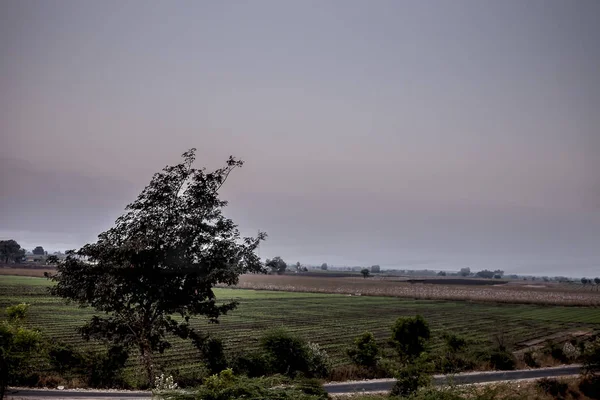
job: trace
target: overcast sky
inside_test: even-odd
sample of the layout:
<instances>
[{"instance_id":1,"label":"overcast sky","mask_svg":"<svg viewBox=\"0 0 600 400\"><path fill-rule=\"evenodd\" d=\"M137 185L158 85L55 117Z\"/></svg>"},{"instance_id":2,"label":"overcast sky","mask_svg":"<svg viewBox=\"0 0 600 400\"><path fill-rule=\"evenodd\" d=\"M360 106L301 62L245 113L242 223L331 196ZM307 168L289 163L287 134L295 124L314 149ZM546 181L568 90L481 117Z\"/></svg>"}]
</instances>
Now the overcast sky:
<instances>
[{"instance_id":1,"label":"overcast sky","mask_svg":"<svg viewBox=\"0 0 600 400\"><path fill-rule=\"evenodd\" d=\"M408 1L320 1L52 1L2 0L0 10L0 238L15 238L28 249L40 244L51 251L79 247L107 229L159 168L179 161L179 155L190 147L198 147L198 167L219 168L231 153L247 163L232 175L222 194L231 203L226 212L246 235L266 230L270 237L260 248L261 257L281 256L289 262L392 266L406 268L455 269L501 268L508 271L558 275L600 276L600 2L596 0Z\"/></svg>"}]
</instances>

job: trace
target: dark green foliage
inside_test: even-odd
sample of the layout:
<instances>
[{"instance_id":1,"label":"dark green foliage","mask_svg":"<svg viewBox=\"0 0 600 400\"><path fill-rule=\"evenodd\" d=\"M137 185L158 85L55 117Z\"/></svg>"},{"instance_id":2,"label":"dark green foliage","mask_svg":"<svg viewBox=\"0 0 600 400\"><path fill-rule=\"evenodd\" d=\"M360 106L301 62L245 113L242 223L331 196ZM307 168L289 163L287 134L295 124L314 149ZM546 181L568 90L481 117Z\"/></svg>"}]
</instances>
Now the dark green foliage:
<instances>
[{"instance_id":1,"label":"dark green foliage","mask_svg":"<svg viewBox=\"0 0 600 400\"><path fill-rule=\"evenodd\" d=\"M225 354L222 340L217 338L208 338L204 343L202 347L202 355L209 372L212 374L215 374L220 372L228 367L227 359Z\"/></svg>"},{"instance_id":2,"label":"dark green foliage","mask_svg":"<svg viewBox=\"0 0 600 400\"><path fill-rule=\"evenodd\" d=\"M442 336L445 343L446 347L449 352L456 353L461 351L465 349L467 345L467 340L464 338L455 334L446 332Z\"/></svg>"},{"instance_id":3,"label":"dark green foliage","mask_svg":"<svg viewBox=\"0 0 600 400\"><path fill-rule=\"evenodd\" d=\"M42 246L36 246L32 251L33 254L36 255L44 255L45 253L45 251Z\"/></svg>"},{"instance_id":4,"label":"dark green foliage","mask_svg":"<svg viewBox=\"0 0 600 400\"><path fill-rule=\"evenodd\" d=\"M290 376L294 376L299 373L309 374L308 353L305 341L283 329L277 329L266 333L261 339L260 345L265 354L267 362L272 373L277 373Z\"/></svg>"},{"instance_id":5,"label":"dark green foliage","mask_svg":"<svg viewBox=\"0 0 600 400\"><path fill-rule=\"evenodd\" d=\"M366 278L370 276L370 272L369 269L365 268L361 270L361 275L362 273L363 278Z\"/></svg>"},{"instance_id":6,"label":"dark green foliage","mask_svg":"<svg viewBox=\"0 0 600 400\"><path fill-rule=\"evenodd\" d=\"M287 265L283 259L281 257L277 256L270 260L268 259L266 260L265 265L268 268L274 273L279 274L284 274L287 268Z\"/></svg>"},{"instance_id":7,"label":"dark green foliage","mask_svg":"<svg viewBox=\"0 0 600 400\"><path fill-rule=\"evenodd\" d=\"M218 192L233 169L242 166L242 162L230 157L225 167L209 173L192 167L195 158L193 149L183 154L183 163L165 167L162 172L155 174L150 183L109 230L100 234L96 243L88 244L77 251L69 251L65 260L57 266L57 274L51 278L57 283L50 290L52 294L85 306L90 306L99 312L80 331L86 339L99 339L111 343L138 349L150 384L154 381L154 354L171 346L169 334L194 341L198 347L205 337L194 330L189 323L191 316L202 315L214 323L222 315L236 308L236 302L222 304L216 301L212 288L217 284L232 285L237 283L240 273L263 271L255 251L265 234L242 240L235 224L223 216L222 209L228 203L219 199ZM173 319L174 314L180 315L180 319Z\"/></svg>"},{"instance_id":8,"label":"dark green foliage","mask_svg":"<svg viewBox=\"0 0 600 400\"><path fill-rule=\"evenodd\" d=\"M426 357L421 356L418 358L414 359L410 362L405 364L397 373L394 377L398 380L393 387L390 394L393 396L409 396L417 392L418 389L427 386L431 383L431 366Z\"/></svg>"},{"instance_id":9,"label":"dark green foliage","mask_svg":"<svg viewBox=\"0 0 600 400\"><path fill-rule=\"evenodd\" d=\"M236 400L240 399L273 400L325 400L329 398L320 384L316 381L310 381L304 380L297 382L291 382L276 378L250 378L234 375L231 370L224 370L220 374L209 377L204 380L204 384L194 392L184 394L180 393L164 393L162 397L174 400Z\"/></svg>"},{"instance_id":10,"label":"dark green foliage","mask_svg":"<svg viewBox=\"0 0 600 400\"><path fill-rule=\"evenodd\" d=\"M11 239L12 240L0 240L0 263L20 263L25 256L25 249L22 249L20 245L16 241Z\"/></svg>"},{"instance_id":11,"label":"dark green foliage","mask_svg":"<svg viewBox=\"0 0 600 400\"><path fill-rule=\"evenodd\" d=\"M347 354L355 365L368 367L373 367L376 365L379 358L380 350L374 336L371 332L366 331L361 335L354 339L354 347L347 349Z\"/></svg>"},{"instance_id":12,"label":"dark green foliage","mask_svg":"<svg viewBox=\"0 0 600 400\"><path fill-rule=\"evenodd\" d=\"M561 382L556 379L552 378L542 378L536 382L537 387L544 393L553 396L554 399L563 399L567 396L568 390L568 384L564 382Z\"/></svg>"},{"instance_id":13,"label":"dark green foliage","mask_svg":"<svg viewBox=\"0 0 600 400\"><path fill-rule=\"evenodd\" d=\"M55 255L51 255L46 258L46 264L51 265L53 265L58 264L59 260L59 258Z\"/></svg>"},{"instance_id":14,"label":"dark green foliage","mask_svg":"<svg viewBox=\"0 0 600 400\"><path fill-rule=\"evenodd\" d=\"M115 387L123 387L122 372L128 357L128 353L122 346L112 346L104 353L88 353L85 360L88 368L88 384L93 387L104 387L108 388Z\"/></svg>"},{"instance_id":15,"label":"dark green foliage","mask_svg":"<svg viewBox=\"0 0 600 400\"><path fill-rule=\"evenodd\" d=\"M68 345L58 343L51 346L48 352L49 361L52 369L66 378L77 376L85 377L88 386L93 387L124 387L122 375L123 369L128 359L128 353L122 346L114 346L109 348L104 351L91 351L81 352Z\"/></svg>"},{"instance_id":16,"label":"dark green foliage","mask_svg":"<svg viewBox=\"0 0 600 400\"><path fill-rule=\"evenodd\" d=\"M474 368L476 363L472 354L467 353L467 340L464 338L455 334L446 332L442 336L445 343L442 354L436 361L437 366L440 371L444 373L456 373L472 369Z\"/></svg>"},{"instance_id":17,"label":"dark green foliage","mask_svg":"<svg viewBox=\"0 0 600 400\"><path fill-rule=\"evenodd\" d=\"M506 350L496 349L490 353L489 362L492 369L499 370L514 370L516 367L516 360L513 354Z\"/></svg>"},{"instance_id":18,"label":"dark green foliage","mask_svg":"<svg viewBox=\"0 0 600 400\"><path fill-rule=\"evenodd\" d=\"M477 277L486 278L490 279L494 277L494 272L489 270L483 270L476 273L476 275Z\"/></svg>"},{"instance_id":19,"label":"dark green foliage","mask_svg":"<svg viewBox=\"0 0 600 400\"><path fill-rule=\"evenodd\" d=\"M83 354L67 344L59 343L54 343L48 351L49 362L53 370L64 376L67 375L80 373L82 372L82 368L85 364L85 358Z\"/></svg>"},{"instance_id":20,"label":"dark green foliage","mask_svg":"<svg viewBox=\"0 0 600 400\"><path fill-rule=\"evenodd\" d=\"M25 304L20 304L6 308L7 319L0 322L0 400L4 395L6 387L10 384L18 384L18 377L32 373L31 357L40 349L42 342L42 338L39 332L24 327L24 321L29 306Z\"/></svg>"},{"instance_id":21,"label":"dark green foliage","mask_svg":"<svg viewBox=\"0 0 600 400\"><path fill-rule=\"evenodd\" d=\"M430 337L430 330L428 324L422 316L418 315L414 317L399 317L392 328L392 338L401 356L409 360L417 357L423 352Z\"/></svg>"},{"instance_id":22,"label":"dark green foliage","mask_svg":"<svg viewBox=\"0 0 600 400\"><path fill-rule=\"evenodd\" d=\"M245 375L251 378L264 376L270 374L270 366L264 354L259 352L249 352L245 353L242 353L232 358L231 367L236 374Z\"/></svg>"}]
</instances>

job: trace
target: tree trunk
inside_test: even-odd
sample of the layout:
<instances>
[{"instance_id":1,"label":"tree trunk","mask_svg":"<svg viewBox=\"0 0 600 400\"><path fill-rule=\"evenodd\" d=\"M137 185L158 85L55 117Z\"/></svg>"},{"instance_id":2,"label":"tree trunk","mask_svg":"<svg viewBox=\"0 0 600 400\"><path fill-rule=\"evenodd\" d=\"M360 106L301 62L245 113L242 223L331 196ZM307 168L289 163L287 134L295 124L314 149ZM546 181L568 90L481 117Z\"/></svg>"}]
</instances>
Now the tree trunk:
<instances>
[{"instance_id":1,"label":"tree trunk","mask_svg":"<svg viewBox=\"0 0 600 400\"><path fill-rule=\"evenodd\" d=\"M155 380L153 360L153 354L152 349L149 343L144 343L140 345L140 350L142 362L146 371L147 376L150 389L154 389Z\"/></svg>"}]
</instances>

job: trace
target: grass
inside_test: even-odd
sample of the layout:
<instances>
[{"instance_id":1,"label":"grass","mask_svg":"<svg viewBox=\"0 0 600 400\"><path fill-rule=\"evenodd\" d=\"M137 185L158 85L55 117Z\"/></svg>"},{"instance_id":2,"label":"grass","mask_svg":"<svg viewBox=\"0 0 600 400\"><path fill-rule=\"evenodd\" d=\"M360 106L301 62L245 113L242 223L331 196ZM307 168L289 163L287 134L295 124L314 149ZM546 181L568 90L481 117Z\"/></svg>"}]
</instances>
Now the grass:
<instances>
[{"instance_id":1,"label":"grass","mask_svg":"<svg viewBox=\"0 0 600 400\"><path fill-rule=\"evenodd\" d=\"M318 343L327 350L336 365L349 364L344 352L355 337L366 330L372 331L381 343L389 338L391 325L400 316L424 315L434 333L433 350L441 345L441 333L451 331L467 338L474 347L489 348L495 334L500 333L514 343L567 331L600 329L600 309L594 307L554 306L412 299L394 297L354 296L335 294L218 288L214 291L221 300L237 299L241 305L229 315L224 316L219 324L209 324L200 317L195 323L197 327L222 338L230 352L251 350L258 346L258 339L266 329L284 327L311 341ZM93 310L65 304L62 300L49 296L47 289L50 283L46 279L16 276L0 276L0 308L22 302L31 303L29 321L30 326L39 329L50 340L67 342L81 347L94 346L82 340L75 330L93 315ZM193 370L199 366L199 356L190 344L174 339L174 347L161 356L160 364L183 370ZM131 368L135 367L136 360L132 360Z\"/></svg>"}]
</instances>

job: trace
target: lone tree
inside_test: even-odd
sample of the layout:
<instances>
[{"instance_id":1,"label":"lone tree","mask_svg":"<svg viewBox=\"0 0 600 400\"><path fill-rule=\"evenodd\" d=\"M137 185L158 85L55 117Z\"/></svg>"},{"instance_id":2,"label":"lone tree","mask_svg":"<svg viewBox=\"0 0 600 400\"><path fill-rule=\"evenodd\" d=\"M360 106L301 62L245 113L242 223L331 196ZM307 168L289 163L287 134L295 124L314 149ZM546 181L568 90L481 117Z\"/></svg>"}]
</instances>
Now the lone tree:
<instances>
[{"instance_id":1,"label":"lone tree","mask_svg":"<svg viewBox=\"0 0 600 400\"><path fill-rule=\"evenodd\" d=\"M287 264L285 262L281 257L277 256L270 260L268 258L265 263L265 266L271 269L271 271L277 274L284 274L287 268Z\"/></svg>"},{"instance_id":2,"label":"lone tree","mask_svg":"<svg viewBox=\"0 0 600 400\"><path fill-rule=\"evenodd\" d=\"M235 309L237 302L221 303L216 300L213 288L216 284L234 285L242 273L263 271L255 250L267 234L259 233L257 237L242 239L235 223L222 215L222 209L228 203L218 198L218 192L234 168L243 166L243 162L230 157L225 166L212 172L193 168L195 148L182 154L183 161L179 164L167 167L154 175L151 181L134 202L126 207L126 213L116 220L114 227L98 235L98 241L68 252L65 260L58 265L56 274L50 278L57 283L50 290L52 294L77 303L81 306L92 306L100 315L93 316L79 331L85 338L103 340L111 344L118 344L130 349L137 346L150 384L154 384L155 352L162 352L171 346L169 334L191 340L201 350L208 336L190 327L190 318L198 315L206 317L210 322L218 322L219 316ZM181 318L173 318L174 313Z\"/></svg>"},{"instance_id":3,"label":"lone tree","mask_svg":"<svg viewBox=\"0 0 600 400\"><path fill-rule=\"evenodd\" d=\"M22 249L20 245L15 240L9 239L11 240L0 240L0 262L6 263L6 264L14 262L19 264L25 255L25 249Z\"/></svg>"},{"instance_id":4,"label":"lone tree","mask_svg":"<svg viewBox=\"0 0 600 400\"><path fill-rule=\"evenodd\" d=\"M366 278L370 276L370 272L369 269L365 268L361 270L361 275L362 273L363 278Z\"/></svg>"},{"instance_id":5,"label":"lone tree","mask_svg":"<svg viewBox=\"0 0 600 400\"><path fill-rule=\"evenodd\" d=\"M42 246L38 246L34 248L32 252L35 255L44 255L45 253L45 251Z\"/></svg>"}]
</instances>

